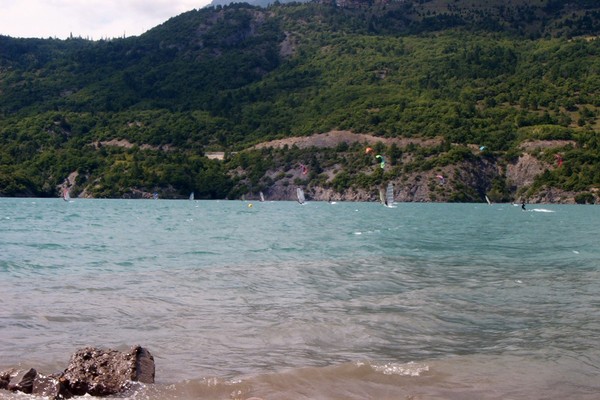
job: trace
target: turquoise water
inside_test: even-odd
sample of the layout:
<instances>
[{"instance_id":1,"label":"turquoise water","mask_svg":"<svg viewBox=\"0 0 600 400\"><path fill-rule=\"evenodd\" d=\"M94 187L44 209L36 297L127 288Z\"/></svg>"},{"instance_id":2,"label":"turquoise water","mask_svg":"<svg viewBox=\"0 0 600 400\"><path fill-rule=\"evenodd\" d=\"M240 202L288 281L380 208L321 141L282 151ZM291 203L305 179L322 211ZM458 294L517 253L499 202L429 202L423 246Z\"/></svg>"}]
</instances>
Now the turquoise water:
<instances>
[{"instance_id":1,"label":"turquoise water","mask_svg":"<svg viewBox=\"0 0 600 400\"><path fill-rule=\"evenodd\" d=\"M157 384L133 388L125 397L149 399L243 399L253 396L269 399L597 399L600 392L600 213L597 206L529 205L527 213L512 205L400 203L390 209L375 203L263 202L219 201L122 200L0 199L0 369L34 367L45 374L62 370L78 347L93 346L125 350L139 343L155 356Z\"/></svg>"}]
</instances>

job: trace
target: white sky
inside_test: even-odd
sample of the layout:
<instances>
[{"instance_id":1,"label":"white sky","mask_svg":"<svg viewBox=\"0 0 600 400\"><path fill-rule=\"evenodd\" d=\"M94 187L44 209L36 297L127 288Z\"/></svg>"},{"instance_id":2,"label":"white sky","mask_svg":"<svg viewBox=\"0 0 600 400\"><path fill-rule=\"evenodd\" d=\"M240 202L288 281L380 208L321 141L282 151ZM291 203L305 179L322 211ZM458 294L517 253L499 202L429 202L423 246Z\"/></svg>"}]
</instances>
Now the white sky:
<instances>
[{"instance_id":1,"label":"white sky","mask_svg":"<svg viewBox=\"0 0 600 400\"><path fill-rule=\"evenodd\" d=\"M104 38L113 38L125 36L137 36L166 21L170 18L190 10L202 8L209 4L212 0L0 0L0 34L17 38L51 38L67 39L72 32L74 37L81 37L96 40Z\"/></svg>"}]
</instances>

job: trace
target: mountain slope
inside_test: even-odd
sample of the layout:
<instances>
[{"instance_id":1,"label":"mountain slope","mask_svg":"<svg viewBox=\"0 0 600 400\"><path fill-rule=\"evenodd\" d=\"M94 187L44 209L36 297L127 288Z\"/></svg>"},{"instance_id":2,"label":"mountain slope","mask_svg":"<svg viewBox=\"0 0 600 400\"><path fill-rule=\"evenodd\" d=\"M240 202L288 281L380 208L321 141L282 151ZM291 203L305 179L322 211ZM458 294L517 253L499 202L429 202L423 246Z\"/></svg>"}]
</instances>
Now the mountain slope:
<instances>
[{"instance_id":1,"label":"mountain slope","mask_svg":"<svg viewBox=\"0 0 600 400\"><path fill-rule=\"evenodd\" d=\"M195 190L197 198L237 197L266 190L278 198L286 198L288 188L303 184L310 196L371 200L385 181L395 180L405 201L481 201L486 192L501 201L523 196L542 201L595 201L600 181L598 157L600 41L587 37L569 39L575 32L595 36L598 7L592 2L488 2L486 7L471 8L468 1L383 2L294 3L263 8L240 4L191 11L175 17L138 37L96 42L74 39L64 41L0 38L0 194L54 196L59 185L70 185L75 193L97 197L136 196L158 190L165 196L183 197ZM340 142L334 147L254 149L253 145L275 139L313 135L334 130L346 130L379 138L365 143ZM537 161L534 175L525 179L512 177L520 162L531 165L531 156ZM385 169L363 151L368 143L389 160ZM541 140L563 140L553 147L523 147ZM224 162L202 156L211 150L225 152ZM307 176L297 176L297 164L312 165ZM435 175L448 175L448 185L435 185ZM564 199L544 195L553 191L565 192ZM556 169L557 156L565 163Z\"/></svg>"}]
</instances>

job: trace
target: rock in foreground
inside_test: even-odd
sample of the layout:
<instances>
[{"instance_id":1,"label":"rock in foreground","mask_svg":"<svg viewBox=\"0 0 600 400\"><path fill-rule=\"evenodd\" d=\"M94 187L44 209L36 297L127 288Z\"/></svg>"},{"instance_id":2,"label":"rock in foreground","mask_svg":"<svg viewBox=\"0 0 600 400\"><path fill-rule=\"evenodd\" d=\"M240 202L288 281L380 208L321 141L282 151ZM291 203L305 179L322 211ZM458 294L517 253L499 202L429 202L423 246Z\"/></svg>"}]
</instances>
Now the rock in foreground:
<instances>
[{"instance_id":1,"label":"rock in foreground","mask_svg":"<svg viewBox=\"0 0 600 400\"><path fill-rule=\"evenodd\" d=\"M134 346L129 352L125 353L109 349L108 350L89 347L78 350L70 359L68 367L60 374L47 377L39 374L33 368L25 373L12 371L0 372L0 388L43 396L53 399L66 398L88 394L94 396L106 396L116 394L126 389L133 380L144 383L154 383L155 373L154 359L148 350L140 346Z\"/></svg>"},{"instance_id":2,"label":"rock in foreground","mask_svg":"<svg viewBox=\"0 0 600 400\"><path fill-rule=\"evenodd\" d=\"M62 376L67 382L70 390L74 395L89 394L95 396L104 396L114 394L126 388L130 381L139 381L145 383L153 383L155 374L153 357L149 352L141 347L137 346L127 353L123 353L115 350L105 350L94 348L86 348L78 350L71 358L69 365Z\"/></svg>"}]
</instances>

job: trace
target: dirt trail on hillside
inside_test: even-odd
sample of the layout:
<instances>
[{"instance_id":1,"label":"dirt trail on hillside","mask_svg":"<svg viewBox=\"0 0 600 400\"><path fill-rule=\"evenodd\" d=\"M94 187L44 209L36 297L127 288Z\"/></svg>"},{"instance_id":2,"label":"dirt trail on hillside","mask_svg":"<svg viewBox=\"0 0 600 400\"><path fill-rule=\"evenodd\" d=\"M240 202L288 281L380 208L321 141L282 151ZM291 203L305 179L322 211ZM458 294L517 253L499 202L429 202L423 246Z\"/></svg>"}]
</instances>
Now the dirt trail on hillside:
<instances>
[{"instance_id":1,"label":"dirt trail on hillside","mask_svg":"<svg viewBox=\"0 0 600 400\"><path fill-rule=\"evenodd\" d=\"M341 143L351 144L356 142L369 144L371 145L380 142L386 145L390 145L394 143L399 146L403 147L411 143L423 146L433 146L438 145L442 142L442 138L433 138L429 139L415 138L384 138L366 134L359 134L348 131L335 131L313 135L305 137L294 137L264 142L252 147L256 149L267 148L282 148L286 145L289 147L296 146L299 148L307 148L311 147L324 148L335 147Z\"/></svg>"}]
</instances>

